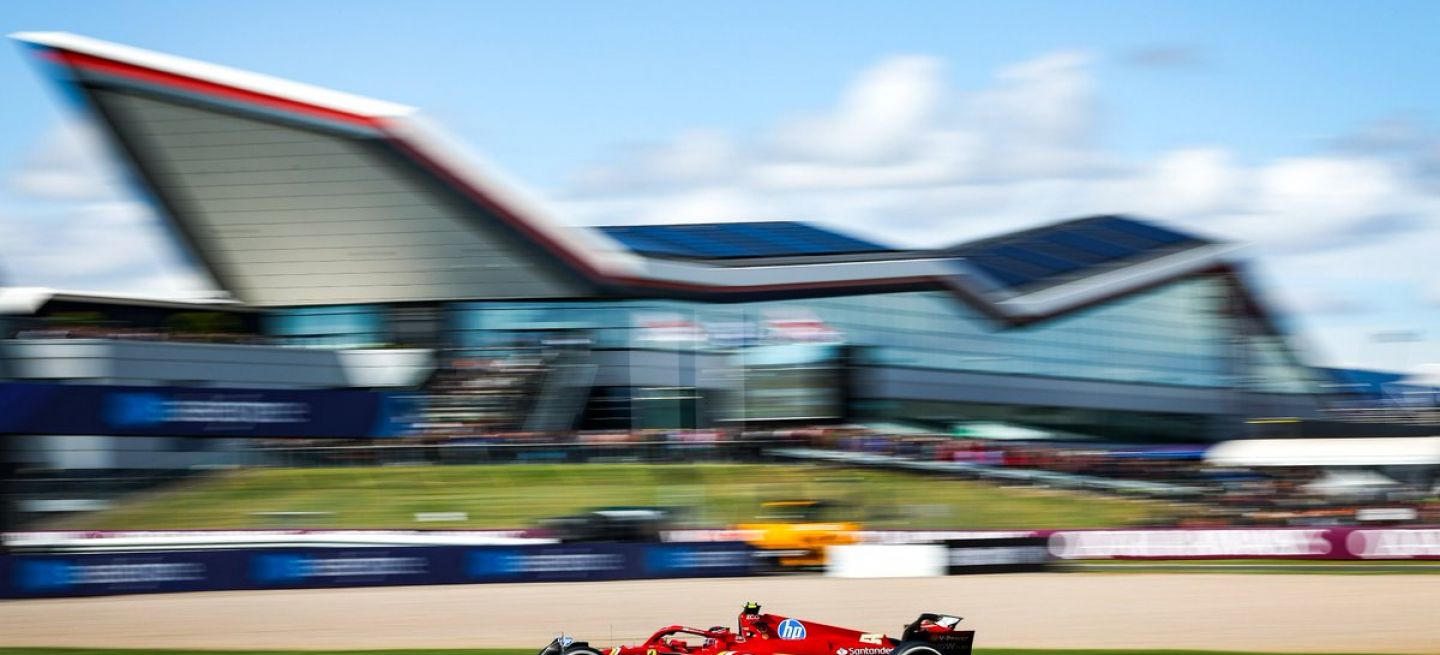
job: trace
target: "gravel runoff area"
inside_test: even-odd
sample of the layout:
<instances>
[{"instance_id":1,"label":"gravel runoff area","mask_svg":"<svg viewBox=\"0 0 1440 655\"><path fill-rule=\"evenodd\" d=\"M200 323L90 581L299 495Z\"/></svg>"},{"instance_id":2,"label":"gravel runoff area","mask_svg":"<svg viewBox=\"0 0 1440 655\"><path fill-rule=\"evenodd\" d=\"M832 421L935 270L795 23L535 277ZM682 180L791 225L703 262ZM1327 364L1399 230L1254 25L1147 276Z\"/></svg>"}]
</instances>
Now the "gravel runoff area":
<instances>
[{"instance_id":1,"label":"gravel runoff area","mask_svg":"<svg viewBox=\"0 0 1440 655\"><path fill-rule=\"evenodd\" d=\"M814 577L479 585L226 592L0 602L0 646L111 647L237 649L332 649L540 647L560 630L600 645L643 639L653 629L672 622L702 627L731 623L744 600L759 600L768 611L859 628L894 631L921 611L946 611L965 616L981 647L1175 649L1298 652L1440 653L1440 585L1433 575L1379 575L1088 574L1072 573L849 580Z\"/></svg>"}]
</instances>

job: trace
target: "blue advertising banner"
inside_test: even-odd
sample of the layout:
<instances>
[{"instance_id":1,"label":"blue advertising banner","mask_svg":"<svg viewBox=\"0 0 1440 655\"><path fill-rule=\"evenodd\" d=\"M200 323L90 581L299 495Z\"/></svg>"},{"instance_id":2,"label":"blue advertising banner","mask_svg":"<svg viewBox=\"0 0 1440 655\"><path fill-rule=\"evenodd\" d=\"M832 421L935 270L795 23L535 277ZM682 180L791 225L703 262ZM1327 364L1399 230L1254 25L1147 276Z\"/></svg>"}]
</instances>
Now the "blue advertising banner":
<instances>
[{"instance_id":1,"label":"blue advertising banner","mask_svg":"<svg viewBox=\"0 0 1440 655\"><path fill-rule=\"evenodd\" d=\"M223 590L513 582L573 581L691 577L730 577L752 575L755 571L752 547L742 542L658 544L547 544L512 546L436 546L156 552L146 553L0 556L0 598L29 598Z\"/></svg>"},{"instance_id":2,"label":"blue advertising banner","mask_svg":"<svg viewBox=\"0 0 1440 655\"><path fill-rule=\"evenodd\" d=\"M4 580L0 585L0 598L55 597L214 590L235 588L243 582L235 553L222 551L208 552L175 552L36 556L20 555L0 557Z\"/></svg>"},{"instance_id":3,"label":"blue advertising banner","mask_svg":"<svg viewBox=\"0 0 1440 655\"><path fill-rule=\"evenodd\" d=\"M0 383L0 434L178 436L356 438L393 436L404 432L411 401L399 395L357 390L294 390L120 386L31 383Z\"/></svg>"},{"instance_id":4,"label":"blue advertising banner","mask_svg":"<svg viewBox=\"0 0 1440 655\"><path fill-rule=\"evenodd\" d=\"M753 553L746 544L730 542L708 543L638 544L559 544L541 547L492 547L467 549L464 575L471 581L498 582L572 581L682 577L728 577L751 575L754 567Z\"/></svg>"},{"instance_id":5,"label":"blue advertising banner","mask_svg":"<svg viewBox=\"0 0 1440 655\"><path fill-rule=\"evenodd\" d=\"M708 543L681 543L659 544L645 546L640 578L693 577L737 577L750 575L755 572L755 559L753 549L743 542L712 542Z\"/></svg>"},{"instance_id":6,"label":"blue advertising banner","mask_svg":"<svg viewBox=\"0 0 1440 655\"><path fill-rule=\"evenodd\" d=\"M244 552L245 584L250 588L299 588L438 584L461 582L461 549L454 547L421 547L325 549L309 549Z\"/></svg>"}]
</instances>

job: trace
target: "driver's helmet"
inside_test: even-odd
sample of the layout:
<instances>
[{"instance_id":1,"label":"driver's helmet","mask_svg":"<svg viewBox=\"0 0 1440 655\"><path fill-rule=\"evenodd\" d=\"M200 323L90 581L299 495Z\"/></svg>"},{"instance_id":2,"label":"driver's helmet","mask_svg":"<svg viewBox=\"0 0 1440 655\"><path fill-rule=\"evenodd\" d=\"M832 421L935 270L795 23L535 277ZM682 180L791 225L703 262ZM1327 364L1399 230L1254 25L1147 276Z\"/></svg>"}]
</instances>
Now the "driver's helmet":
<instances>
[{"instance_id":1,"label":"driver's helmet","mask_svg":"<svg viewBox=\"0 0 1440 655\"><path fill-rule=\"evenodd\" d=\"M728 628L724 626L714 626L705 632L712 636L707 636L703 643L704 648L714 648L719 646L723 643L729 643L734 641L734 633Z\"/></svg>"},{"instance_id":2,"label":"driver's helmet","mask_svg":"<svg viewBox=\"0 0 1440 655\"><path fill-rule=\"evenodd\" d=\"M747 638L753 637L758 634L754 627L760 622L760 607L758 603L753 602L749 602L743 608L739 618L740 631L742 637Z\"/></svg>"}]
</instances>

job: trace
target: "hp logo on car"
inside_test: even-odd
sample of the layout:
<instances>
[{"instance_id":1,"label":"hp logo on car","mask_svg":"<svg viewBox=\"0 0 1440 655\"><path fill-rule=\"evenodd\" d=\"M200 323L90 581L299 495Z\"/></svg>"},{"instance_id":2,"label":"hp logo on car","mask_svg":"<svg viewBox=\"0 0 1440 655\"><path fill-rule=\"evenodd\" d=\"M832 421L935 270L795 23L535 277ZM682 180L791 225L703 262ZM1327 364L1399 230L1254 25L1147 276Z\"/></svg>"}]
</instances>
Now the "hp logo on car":
<instances>
[{"instance_id":1,"label":"hp logo on car","mask_svg":"<svg viewBox=\"0 0 1440 655\"><path fill-rule=\"evenodd\" d=\"M779 638L783 640L801 640L805 639L807 634L805 626L799 621L794 619L786 619L779 624L777 631Z\"/></svg>"}]
</instances>

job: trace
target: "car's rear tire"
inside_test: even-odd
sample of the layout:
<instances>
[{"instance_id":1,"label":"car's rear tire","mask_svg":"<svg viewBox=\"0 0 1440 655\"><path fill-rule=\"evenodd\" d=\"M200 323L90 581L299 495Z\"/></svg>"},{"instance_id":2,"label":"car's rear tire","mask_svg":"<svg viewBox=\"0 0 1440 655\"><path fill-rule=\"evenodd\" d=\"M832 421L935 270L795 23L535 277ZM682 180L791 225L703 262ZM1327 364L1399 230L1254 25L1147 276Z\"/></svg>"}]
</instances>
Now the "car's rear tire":
<instances>
[{"instance_id":1,"label":"car's rear tire","mask_svg":"<svg viewBox=\"0 0 1440 655\"><path fill-rule=\"evenodd\" d=\"M590 646L584 642L577 642L567 646L562 646L558 638L549 644L536 655L602 655L599 651Z\"/></svg>"},{"instance_id":2,"label":"car's rear tire","mask_svg":"<svg viewBox=\"0 0 1440 655\"><path fill-rule=\"evenodd\" d=\"M923 642L902 642L893 649L890 655L943 655L940 651L931 645Z\"/></svg>"}]
</instances>

